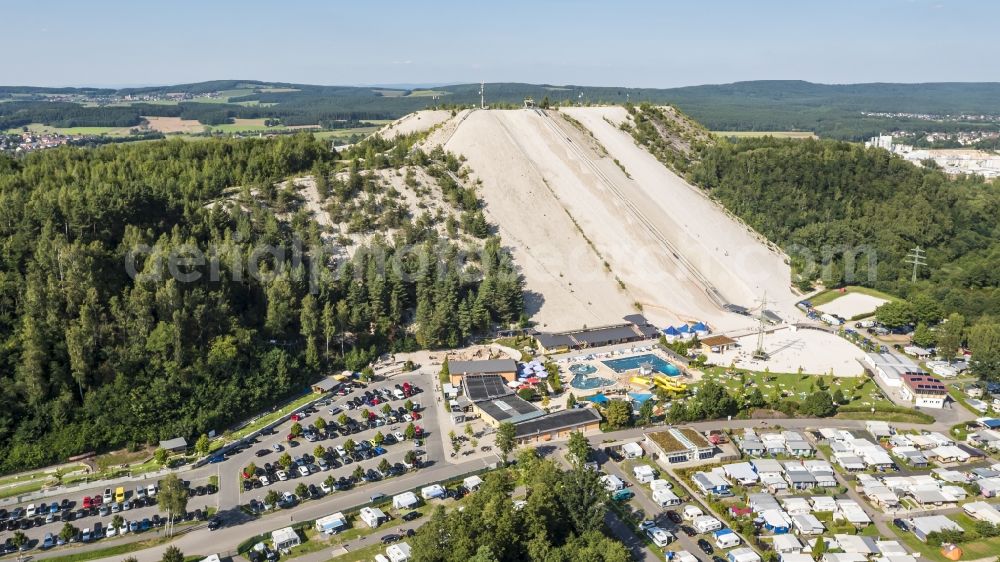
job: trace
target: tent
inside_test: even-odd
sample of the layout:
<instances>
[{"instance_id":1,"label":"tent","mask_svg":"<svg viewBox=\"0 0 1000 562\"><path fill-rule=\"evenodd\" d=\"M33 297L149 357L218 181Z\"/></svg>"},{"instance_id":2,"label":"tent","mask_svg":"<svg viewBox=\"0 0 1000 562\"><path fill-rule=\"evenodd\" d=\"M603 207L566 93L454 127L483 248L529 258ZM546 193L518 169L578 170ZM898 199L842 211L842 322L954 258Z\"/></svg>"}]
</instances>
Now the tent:
<instances>
[{"instance_id":1,"label":"tent","mask_svg":"<svg viewBox=\"0 0 1000 562\"><path fill-rule=\"evenodd\" d=\"M669 326L661 331L667 336L675 336L679 335L679 332L673 326Z\"/></svg>"}]
</instances>

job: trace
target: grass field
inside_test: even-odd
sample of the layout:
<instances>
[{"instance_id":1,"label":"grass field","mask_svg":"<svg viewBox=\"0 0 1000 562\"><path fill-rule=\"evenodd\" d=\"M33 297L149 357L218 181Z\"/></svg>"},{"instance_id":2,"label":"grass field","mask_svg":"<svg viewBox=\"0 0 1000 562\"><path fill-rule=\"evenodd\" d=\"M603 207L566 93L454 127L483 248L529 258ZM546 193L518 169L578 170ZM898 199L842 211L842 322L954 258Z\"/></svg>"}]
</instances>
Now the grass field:
<instances>
[{"instance_id":1,"label":"grass field","mask_svg":"<svg viewBox=\"0 0 1000 562\"><path fill-rule=\"evenodd\" d=\"M830 289L818 294L811 298L807 299L814 307L829 303L847 294L854 293L863 294L890 301L896 301L898 298L888 294L874 289L858 286L847 286L845 292L841 293L839 289Z\"/></svg>"},{"instance_id":2,"label":"grass field","mask_svg":"<svg viewBox=\"0 0 1000 562\"><path fill-rule=\"evenodd\" d=\"M449 95L450 92L433 90L413 90L405 97L423 97L444 96Z\"/></svg>"},{"instance_id":3,"label":"grass field","mask_svg":"<svg viewBox=\"0 0 1000 562\"><path fill-rule=\"evenodd\" d=\"M712 131L714 135L725 137L748 138L752 138L769 136L777 138L790 138L795 139L816 138L815 134L809 131Z\"/></svg>"},{"instance_id":4,"label":"grass field","mask_svg":"<svg viewBox=\"0 0 1000 562\"><path fill-rule=\"evenodd\" d=\"M790 398L800 400L810 393L820 389L820 381L832 394L839 388L849 401L848 406L891 406L892 402L885 399L876 383L868 377L833 377L826 375L819 375L787 373L767 373L739 370L735 370L733 375L727 375L728 368L718 367L710 367L705 370L704 380L713 380L725 386L731 395L738 396L758 387L766 399L772 399L776 393L781 393Z\"/></svg>"}]
</instances>

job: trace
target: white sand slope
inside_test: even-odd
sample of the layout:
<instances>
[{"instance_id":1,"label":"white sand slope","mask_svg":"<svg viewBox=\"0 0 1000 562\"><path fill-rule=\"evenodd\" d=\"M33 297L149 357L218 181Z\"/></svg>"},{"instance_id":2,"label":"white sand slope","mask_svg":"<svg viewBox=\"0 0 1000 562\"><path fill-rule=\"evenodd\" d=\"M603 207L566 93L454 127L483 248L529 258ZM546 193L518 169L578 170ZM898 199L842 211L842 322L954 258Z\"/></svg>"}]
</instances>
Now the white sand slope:
<instances>
[{"instance_id":1,"label":"white sand slope","mask_svg":"<svg viewBox=\"0 0 1000 562\"><path fill-rule=\"evenodd\" d=\"M451 118L451 112L446 110L423 110L408 114L401 118L385 126L377 132L385 138L392 139L399 135L404 135L416 132L420 132L428 130L437 125L443 123Z\"/></svg>"},{"instance_id":2,"label":"white sand slope","mask_svg":"<svg viewBox=\"0 0 1000 562\"><path fill-rule=\"evenodd\" d=\"M795 296L790 289L790 269L779 252L773 250L755 233L706 196L700 189L691 186L659 162L646 150L636 145L632 137L616 127L628 117L623 107L562 108L589 129L608 152L610 157L618 160L633 179L618 182L626 196L637 204L652 227L668 239L670 245L681 254L694 274L711 285L729 302L753 308L766 291L770 308L787 318L794 317Z\"/></svg>"},{"instance_id":3,"label":"white sand slope","mask_svg":"<svg viewBox=\"0 0 1000 562\"><path fill-rule=\"evenodd\" d=\"M543 175L520 143L534 132L522 130L519 123L511 124L511 120L523 111L475 111L456 116L463 122L447 135L446 149L467 156L473 174L483 182L479 192L491 223L498 225L501 238L509 247L526 280L528 311L543 330L558 330L620 322L622 317L635 312L630 295L622 289L580 232L546 183ZM448 123L441 130L450 129Z\"/></svg>"}]
</instances>

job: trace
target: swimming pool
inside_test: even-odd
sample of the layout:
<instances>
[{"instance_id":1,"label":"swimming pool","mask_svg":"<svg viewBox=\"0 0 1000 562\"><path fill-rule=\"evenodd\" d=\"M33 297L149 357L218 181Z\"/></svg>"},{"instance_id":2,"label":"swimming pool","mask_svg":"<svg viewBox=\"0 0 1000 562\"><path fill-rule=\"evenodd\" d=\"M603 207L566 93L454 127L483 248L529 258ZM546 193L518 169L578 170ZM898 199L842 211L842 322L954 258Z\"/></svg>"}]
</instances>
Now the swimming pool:
<instances>
[{"instance_id":1,"label":"swimming pool","mask_svg":"<svg viewBox=\"0 0 1000 562\"><path fill-rule=\"evenodd\" d=\"M608 379L601 377L589 376L582 374L576 374L569 384L574 388L582 390L587 390L594 389L615 384L615 380Z\"/></svg>"},{"instance_id":2,"label":"swimming pool","mask_svg":"<svg viewBox=\"0 0 1000 562\"><path fill-rule=\"evenodd\" d=\"M570 372L576 375L587 375L595 373L597 370L597 368L591 365L587 364L574 364L569 367Z\"/></svg>"},{"instance_id":3,"label":"swimming pool","mask_svg":"<svg viewBox=\"0 0 1000 562\"><path fill-rule=\"evenodd\" d=\"M617 372L621 373L632 370L638 369L646 364L650 365L652 369L662 374L673 377L681 374L679 369L674 365L653 354L645 354L626 358L603 361L603 364Z\"/></svg>"}]
</instances>

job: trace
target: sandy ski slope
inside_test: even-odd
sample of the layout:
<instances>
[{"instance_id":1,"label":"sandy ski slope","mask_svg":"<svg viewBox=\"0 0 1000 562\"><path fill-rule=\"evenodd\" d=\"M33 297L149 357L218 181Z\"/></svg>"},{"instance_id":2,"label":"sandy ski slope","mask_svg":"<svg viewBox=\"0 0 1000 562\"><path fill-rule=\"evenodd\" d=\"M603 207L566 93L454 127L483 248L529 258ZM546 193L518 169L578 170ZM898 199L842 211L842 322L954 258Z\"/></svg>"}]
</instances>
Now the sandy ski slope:
<instances>
[{"instance_id":1,"label":"sandy ski slope","mask_svg":"<svg viewBox=\"0 0 1000 562\"><path fill-rule=\"evenodd\" d=\"M542 329L553 330L612 323L637 311L636 302L648 318L661 325L682 320L703 320L724 331L748 327L752 320L724 312L720 304L729 302L753 308L766 289L770 307L790 319L794 298L788 287L789 270L781 258L726 212L673 174L613 125L627 116L623 108L574 108L565 111L586 127L582 130L558 113L535 110L464 111L449 120L427 140L428 145L443 143L446 149L466 156L474 178L482 179L481 193L490 222L496 224L525 276L529 297L529 310Z\"/></svg>"},{"instance_id":2,"label":"sandy ski slope","mask_svg":"<svg viewBox=\"0 0 1000 562\"><path fill-rule=\"evenodd\" d=\"M597 107L593 108L565 108L566 112L587 127L613 158L618 159L635 181L624 182L623 187L634 200L650 203L641 207L644 214L692 265L731 302L750 307L766 292L770 308L784 312L787 319L794 309L795 296L790 289L790 268L784 261L784 256L768 247L759 236L726 212L722 206L712 201L700 190L691 186L660 163L616 126L626 119L627 113L623 107Z\"/></svg>"}]
</instances>

